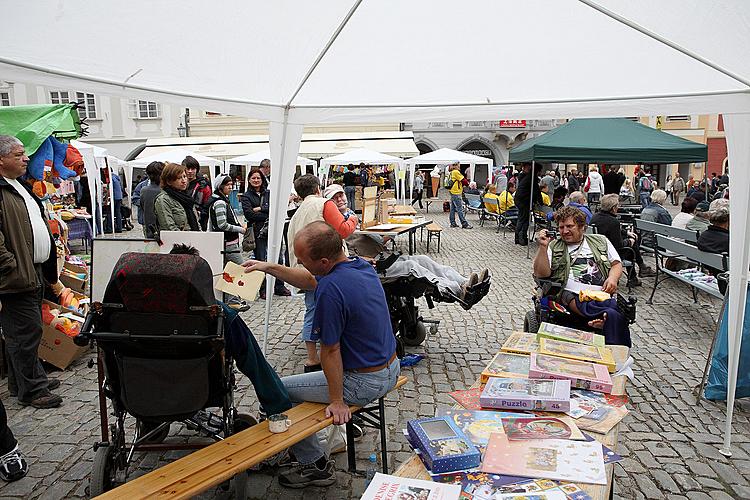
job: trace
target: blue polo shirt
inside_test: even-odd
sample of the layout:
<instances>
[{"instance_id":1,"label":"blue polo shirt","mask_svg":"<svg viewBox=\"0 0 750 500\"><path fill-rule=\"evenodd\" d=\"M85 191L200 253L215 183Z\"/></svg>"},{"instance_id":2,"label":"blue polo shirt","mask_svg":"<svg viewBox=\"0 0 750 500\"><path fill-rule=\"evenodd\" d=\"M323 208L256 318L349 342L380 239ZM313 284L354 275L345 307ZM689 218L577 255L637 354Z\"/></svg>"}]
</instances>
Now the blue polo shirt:
<instances>
[{"instance_id":1,"label":"blue polo shirt","mask_svg":"<svg viewBox=\"0 0 750 500\"><path fill-rule=\"evenodd\" d=\"M313 339L319 339L323 345L334 345L339 342L344 370L360 369L385 364L395 352L395 341L384 291L378 277L371 264L359 258L354 258L336 265L329 274L317 278L318 282L315 292L316 307L313 322Z\"/></svg>"}]
</instances>

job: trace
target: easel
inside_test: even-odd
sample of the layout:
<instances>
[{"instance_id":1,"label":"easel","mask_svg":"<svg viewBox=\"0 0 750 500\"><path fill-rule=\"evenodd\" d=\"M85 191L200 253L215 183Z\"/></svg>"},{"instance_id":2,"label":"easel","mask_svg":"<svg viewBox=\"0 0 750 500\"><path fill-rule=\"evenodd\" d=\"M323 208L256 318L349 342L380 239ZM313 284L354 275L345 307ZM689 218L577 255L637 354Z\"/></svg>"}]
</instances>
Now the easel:
<instances>
[{"instance_id":1,"label":"easel","mask_svg":"<svg viewBox=\"0 0 750 500\"><path fill-rule=\"evenodd\" d=\"M360 223L361 230L379 224L378 219L379 205L378 190L377 186L371 186L363 189L362 210L362 215Z\"/></svg>"}]
</instances>

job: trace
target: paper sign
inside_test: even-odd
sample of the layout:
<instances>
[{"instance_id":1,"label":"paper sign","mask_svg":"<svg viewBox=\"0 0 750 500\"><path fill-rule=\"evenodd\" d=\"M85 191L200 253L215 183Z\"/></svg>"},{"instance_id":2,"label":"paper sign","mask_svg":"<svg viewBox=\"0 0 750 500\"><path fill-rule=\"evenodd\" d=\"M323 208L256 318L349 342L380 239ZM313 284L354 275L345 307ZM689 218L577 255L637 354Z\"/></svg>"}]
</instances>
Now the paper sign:
<instances>
[{"instance_id":1,"label":"paper sign","mask_svg":"<svg viewBox=\"0 0 750 500\"><path fill-rule=\"evenodd\" d=\"M254 271L250 273L246 273L244 267L233 262L227 262L222 274L218 278L215 285L216 290L239 297L247 301L254 301L256 298L265 277L265 273L258 271Z\"/></svg>"}]
</instances>

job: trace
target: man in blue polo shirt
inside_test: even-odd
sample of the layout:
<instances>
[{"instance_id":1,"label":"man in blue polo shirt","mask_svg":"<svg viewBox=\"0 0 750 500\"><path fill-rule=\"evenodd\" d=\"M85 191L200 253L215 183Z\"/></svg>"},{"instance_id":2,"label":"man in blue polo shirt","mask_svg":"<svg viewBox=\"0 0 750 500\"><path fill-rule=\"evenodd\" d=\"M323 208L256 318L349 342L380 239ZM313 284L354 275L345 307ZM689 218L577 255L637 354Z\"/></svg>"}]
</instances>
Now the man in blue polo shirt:
<instances>
[{"instance_id":1,"label":"man in blue polo shirt","mask_svg":"<svg viewBox=\"0 0 750 500\"><path fill-rule=\"evenodd\" d=\"M341 238L333 228L324 222L313 222L298 232L294 240L295 255L304 268L289 268L278 264L254 261L244 263L248 271L259 270L275 276L301 289L315 291L316 308L313 323L313 337L320 340L322 372L312 372L281 378L293 403L307 401L331 404L326 408L326 415L333 417L334 424L343 424L351 419L349 405L363 406L383 396L394 387L400 374L400 365L395 353L395 342L384 292L380 281L371 264L359 258L349 258L343 251ZM327 458L315 434L290 448L299 464L280 473L279 482L284 487L331 486L336 480L334 461Z\"/></svg>"}]
</instances>

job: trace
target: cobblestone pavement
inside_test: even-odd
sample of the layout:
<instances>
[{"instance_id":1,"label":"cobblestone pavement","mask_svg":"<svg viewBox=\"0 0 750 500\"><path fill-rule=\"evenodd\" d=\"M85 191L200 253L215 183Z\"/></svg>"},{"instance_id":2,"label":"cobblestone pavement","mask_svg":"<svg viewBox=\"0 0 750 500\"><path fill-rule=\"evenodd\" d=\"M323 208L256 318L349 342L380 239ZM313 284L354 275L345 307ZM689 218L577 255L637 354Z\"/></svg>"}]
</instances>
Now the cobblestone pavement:
<instances>
[{"instance_id":1,"label":"cobblestone pavement","mask_svg":"<svg viewBox=\"0 0 750 500\"><path fill-rule=\"evenodd\" d=\"M628 387L631 411L621 428L618 450L625 458L616 468L615 497L629 499L697 499L750 498L750 444L749 403L739 402L734 421L734 454L730 460L718 453L724 422L725 406L704 401L696 405L692 389L700 380L719 304L702 294L695 305L687 287L670 281L659 288L658 305L646 305L650 286L638 287L638 321L633 330L635 380ZM479 228L474 215L468 217L477 226L474 230L448 229L447 213L429 214L444 227L440 253L430 252L435 259L465 273L488 266L494 278L490 294L469 312L450 304L440 304L432 311L423 310L425 317L441 319L438 335L429 336L426 345L411 351L427 355L422 362L403 371L411 381L395 395L387 397L390 457L396 467L412 455L401 433L408 419L434 415L436 408L454 404L447 392L469 387L512 329L522 330L523 315L530 306L531 268L525 249L514 245L512 233L505 237L489 227ZM97 440L99 426L95 370L87 367L91 354L65 371L53 371L51 376L63 382L59 392L65 399L62 408L50 410L23 408L8 394L5 382L0 383L0 395L8 410L11 425L30 464L29 476L18 482L0 485L0 498L60 498L85 496L93 458L92 444ZM305 353L298 337L303 313L302 299L282 298L273 301L268 359L282 376L300 372ZM336 457L339 468L338 485L327 489L310 488L302 492L281 489L272 474L252 473L249 498L360 498L365 480L345 473L345 453ZM137 454L130 477L145 473L181 455L180 451L162 454ZM240 377L237 398L240 411L254 413L258 405L246 378ZM364 467L368 456L378 449L376 432L370 431L356 448L360 467ZM262 301L243 315L258 337L262 331ZM204 493L201 498L226 498L232 494L216 489ZM418 244L418 252L425 252L424 244ZM651 285L654 279L645 279L645 285Z\"/></svg>"}]
</instances>

